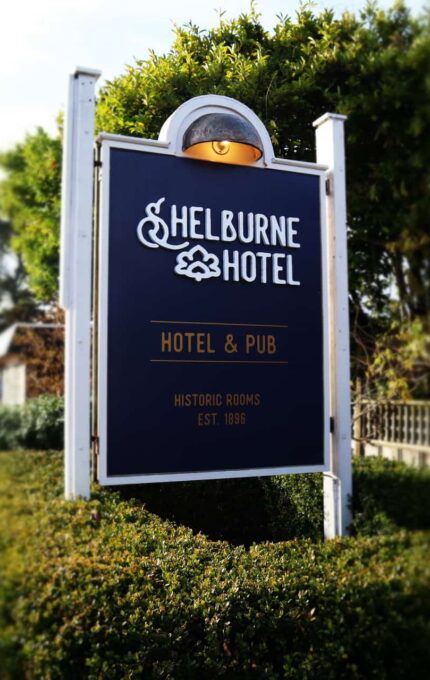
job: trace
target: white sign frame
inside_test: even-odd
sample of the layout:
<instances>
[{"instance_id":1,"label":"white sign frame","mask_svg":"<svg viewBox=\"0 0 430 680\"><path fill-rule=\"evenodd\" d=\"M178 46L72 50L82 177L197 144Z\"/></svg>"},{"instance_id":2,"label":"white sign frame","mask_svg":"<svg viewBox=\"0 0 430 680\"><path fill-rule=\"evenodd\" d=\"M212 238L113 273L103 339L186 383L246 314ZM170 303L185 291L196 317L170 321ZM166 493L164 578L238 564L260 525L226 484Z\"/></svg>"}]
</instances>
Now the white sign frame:
<instances>
[{"instance_id":1,"label":"white sign frame","mask_svg":"<svg viewBox=\"0 0 430 680\"><path fill-rule=\"evenodd\" d=\"M189 100L175 111L162 128L159 140L149 140L102 133L98 138L101 150L102 177L100 197L99 286L99 344L98 349L99 457L98 478L101 485L118 485L237 478L318 472L327 472L330 468L330 418L329 321L329 299L328 262L329 254L328 233L326 221L326 181L327 165L287 160L275 158L269 135L260 120L248 107L230 98L216 95L207 95ZM220 111L237 114L247 119L257 130L263 143L263 157L252 166L258 171L269 169L284 172L315 175L319 177L322 273L323 372L324 433L323 438L324 464L312 466L292 466L234 470L194 471L196 472L113 476L107 475L107 423L108 299L109 273L108 269L109 255L108 233L109 221L109 177L110 149L130 150L189 158L182 151L183 134L191 122L203 114Z\"/></svg>"}]
</instances>

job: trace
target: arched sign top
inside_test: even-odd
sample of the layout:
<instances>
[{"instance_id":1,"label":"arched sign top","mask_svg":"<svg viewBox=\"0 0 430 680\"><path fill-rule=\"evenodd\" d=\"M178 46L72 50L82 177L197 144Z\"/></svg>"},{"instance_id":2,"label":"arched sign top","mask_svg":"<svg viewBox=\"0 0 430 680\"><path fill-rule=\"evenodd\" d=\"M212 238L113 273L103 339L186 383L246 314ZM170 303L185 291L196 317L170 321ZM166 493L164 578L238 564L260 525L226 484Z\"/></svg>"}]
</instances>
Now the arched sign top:
<instances>
[{"instance_id":1,"label":"arched sign top","mask_svg":"<svg viewBox=\"0 0 430 680\"><path fill-rule=\"evenodd\" d=\"M246 120L254 127L260 138L263 148L263 156L253 164L259 166L269 165L273 161L275 156L271 140L268 131L256 114L244 104L230 97L211 94L192 98L177 108L174 112L166 121L162 127L159 136L159 142L168 143L173 152L177 155L185 155L183 151L183 138L190 125L203 115L213 113L227 113L234 114Z\"/></svg>"}]
</instances>

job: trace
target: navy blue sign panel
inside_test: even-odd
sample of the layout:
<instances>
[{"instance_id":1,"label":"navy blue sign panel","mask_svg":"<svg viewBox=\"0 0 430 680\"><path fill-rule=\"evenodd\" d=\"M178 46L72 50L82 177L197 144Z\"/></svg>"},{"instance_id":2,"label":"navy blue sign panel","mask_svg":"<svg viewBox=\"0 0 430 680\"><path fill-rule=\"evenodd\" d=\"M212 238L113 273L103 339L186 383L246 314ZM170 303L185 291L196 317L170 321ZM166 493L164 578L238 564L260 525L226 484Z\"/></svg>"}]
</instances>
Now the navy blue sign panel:
<instances>
[{"instance_id":1,"label":"navy blue sign panel","mask_svg":"<svg viewBox=\"0 0 430 680\"><path fill-rule=\"evenodd\" d=\"M137 147L105 144L103 159L103 217L101 230L100 389L101 483L125 483L171 479L250 475L325 469L328 418L325 388L324 296L323 247L321 236L321 173L286 171L204 162Z\"/></svg>"}]
</instances>

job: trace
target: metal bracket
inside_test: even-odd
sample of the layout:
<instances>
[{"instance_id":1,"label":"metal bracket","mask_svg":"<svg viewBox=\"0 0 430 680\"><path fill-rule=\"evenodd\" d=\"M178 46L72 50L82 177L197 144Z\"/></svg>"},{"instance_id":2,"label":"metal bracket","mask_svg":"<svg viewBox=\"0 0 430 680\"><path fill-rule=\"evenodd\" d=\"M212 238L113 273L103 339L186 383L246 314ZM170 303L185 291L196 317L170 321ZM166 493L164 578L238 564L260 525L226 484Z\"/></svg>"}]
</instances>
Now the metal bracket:
<instances>
[{"instance_id":1,"label":"metal bracket","mask_svg":"<svg viewBox=\"0 0 430 680\"><path fill-rule=\"evenodd\" d=\"M98 477L99 458L99 454L100 444L99 435L91 435L92 451L92 481L97 483Z\"/></svg>"},{"instance_id":2,"label":"metal bracket","mask_svg":"<svg viewBox=\"0 0 430 680\"><path fill-rule=\"evenodd\" d=\"M93 447L93 451L95 456L98 456L99 454L99 444L100 438L99 440L99 435L92 435L91 440Z\"/></svg>"}]
</instances>

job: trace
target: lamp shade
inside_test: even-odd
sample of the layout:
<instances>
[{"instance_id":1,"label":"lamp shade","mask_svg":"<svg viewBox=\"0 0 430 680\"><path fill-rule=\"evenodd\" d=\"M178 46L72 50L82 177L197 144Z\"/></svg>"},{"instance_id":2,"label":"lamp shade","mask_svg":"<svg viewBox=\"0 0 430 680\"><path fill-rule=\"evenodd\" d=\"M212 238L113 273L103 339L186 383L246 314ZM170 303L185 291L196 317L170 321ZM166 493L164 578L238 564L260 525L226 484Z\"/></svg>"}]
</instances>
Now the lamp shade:
<instances>
[{"instance_id":1,"label":"lamp shade","mask_svg":"<svg viewBox=\"0 0 430 680\"><path fill-rule=\"evenodd\" d=\"M237 115L226 113L210 113L197 118L187 129L183 138L183 151L188 155L197 159L236 164L249 164L258 160L263 155L263 146L260 138L254 127L245 119Z\"/></svg>"}]
</instances>

